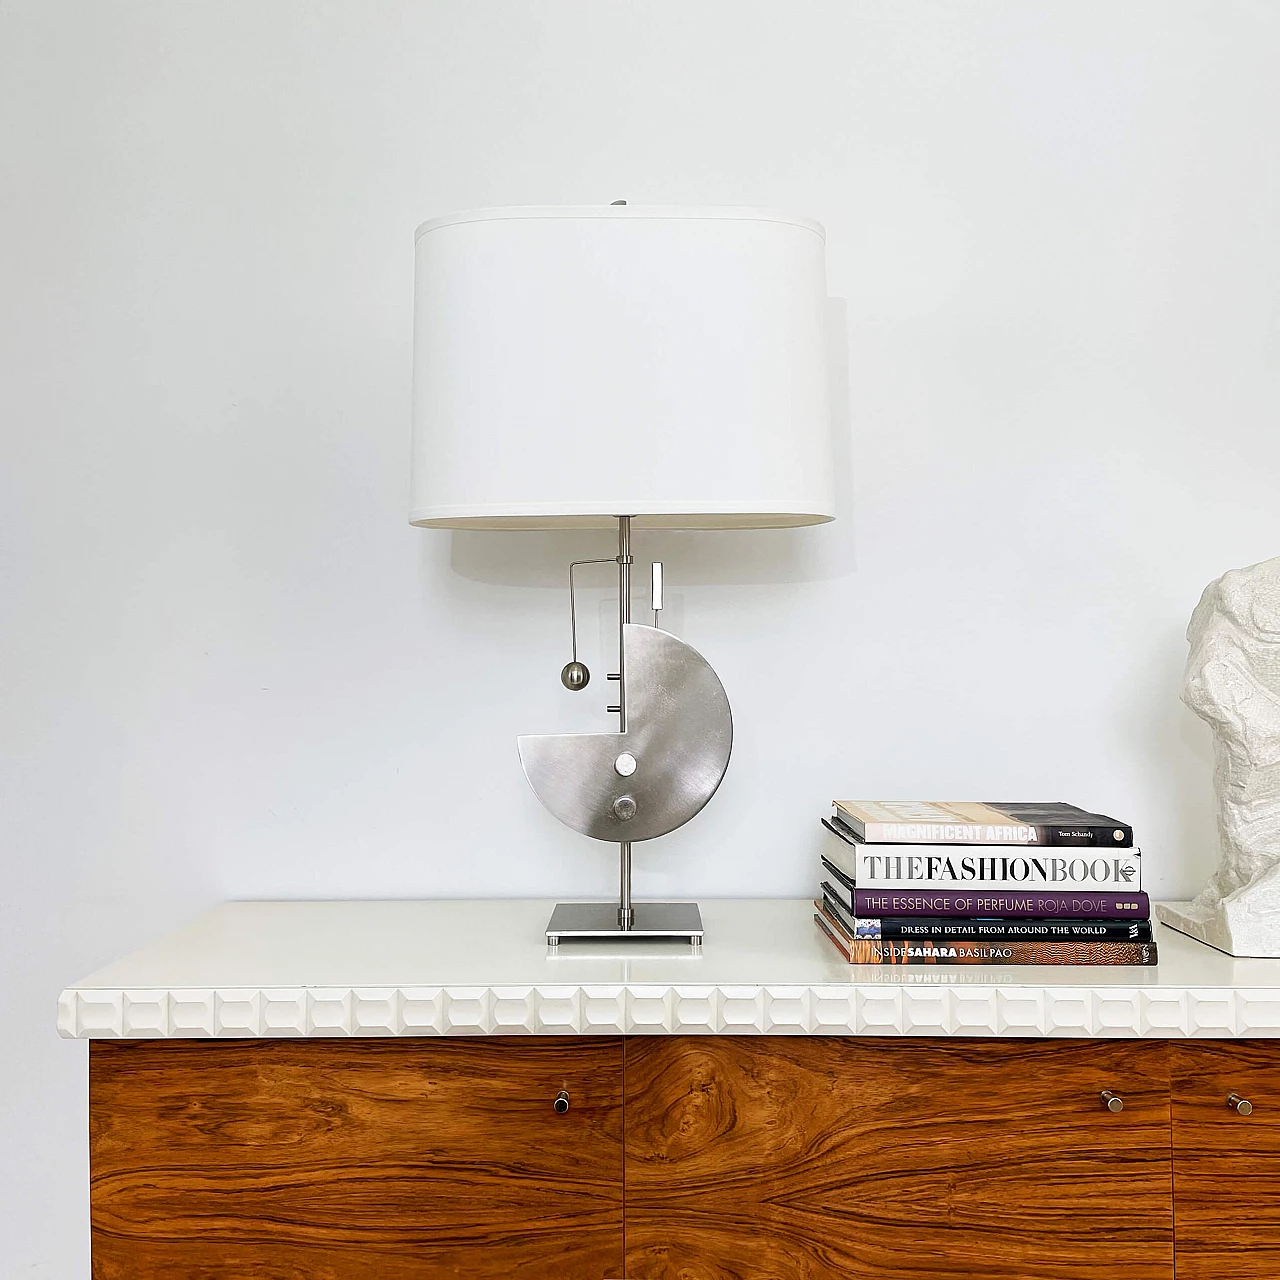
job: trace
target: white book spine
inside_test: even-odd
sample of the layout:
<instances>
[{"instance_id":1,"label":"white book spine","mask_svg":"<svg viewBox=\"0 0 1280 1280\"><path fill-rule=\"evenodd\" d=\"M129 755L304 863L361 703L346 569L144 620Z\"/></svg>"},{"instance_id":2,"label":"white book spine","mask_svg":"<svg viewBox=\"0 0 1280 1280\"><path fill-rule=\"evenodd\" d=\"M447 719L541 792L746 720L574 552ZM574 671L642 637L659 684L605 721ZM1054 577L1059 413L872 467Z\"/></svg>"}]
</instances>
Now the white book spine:
<instances>
[{"instance_id":1,"label":"white book spine","mask_svg":"<svg viewBox=\"0 0 1280 1280\"><path fill-rule=\"evenodd\" d=\"M1141 889L1141 858L1137 848L1120 851L1063 848L1020 851L1006 848L975 849L959 847L922 849L918 846L882 846L832 848L826 855L862 889L977 890L1029 889L1135 891Z\"/></svg>"}]
</instances>

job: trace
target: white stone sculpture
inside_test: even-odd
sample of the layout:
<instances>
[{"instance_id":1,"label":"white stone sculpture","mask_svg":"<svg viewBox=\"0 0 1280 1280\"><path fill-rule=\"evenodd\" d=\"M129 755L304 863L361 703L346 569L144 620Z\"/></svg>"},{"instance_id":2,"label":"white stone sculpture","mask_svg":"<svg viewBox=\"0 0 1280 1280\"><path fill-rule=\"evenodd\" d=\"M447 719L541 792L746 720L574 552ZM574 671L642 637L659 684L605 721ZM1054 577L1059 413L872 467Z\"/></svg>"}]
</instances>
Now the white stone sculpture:
<instances>
[{"instance_id":1,"label":"white stone sculpture","mask_svg":"<svg viewBox=\"0 0 1280 1280\"><path fill-rule=\"evenodd\" d=\"M1213 728L1221 862L1205 889L1190 903L1160 904L1156 913L1166 923L1234 956L1280 957L1280 561L1280 557L1227 573L1206 588L1187 628L1190 651L1181 698Z\"/></svg>"}]
</instances>

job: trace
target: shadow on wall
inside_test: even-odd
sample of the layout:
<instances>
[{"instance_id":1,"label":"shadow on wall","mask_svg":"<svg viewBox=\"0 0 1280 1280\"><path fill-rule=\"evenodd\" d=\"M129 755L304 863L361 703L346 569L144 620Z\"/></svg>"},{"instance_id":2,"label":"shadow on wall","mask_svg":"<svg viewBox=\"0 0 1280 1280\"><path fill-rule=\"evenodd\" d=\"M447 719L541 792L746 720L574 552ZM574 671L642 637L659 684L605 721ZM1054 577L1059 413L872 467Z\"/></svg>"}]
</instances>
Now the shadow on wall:
<instances>
[{"instance_id":1,"label":"shadow on wall","mask_svg":"<svg viewBox=\"0 0 1280 1280\"><path fill-rule=\"evenodd\" d=\"M1153 647L1141 686L1132 686L1130 704L1124 708L1123 720L1134 727L1134 758L1159 777L1169 808L1162 816L1166 849L1149 851L1156 856L1153 867L1169 865L1168 850L1180 850L1180 884L1164 886L1163 897L1190 897L1199 891L1220 862L1213 779L1214 768L1212 734L1181 700L1187 657L1184 629L1171 633L1161 631L1153 640Z\"/></svg>"},{"instance_id":2,"label":"shadow on wall","mask_svg":"<svg viewBox=\"0 0 1280 1280\"><path fill-rule=\"evenodd\" d=\"M835 524L781 530L701 531L640 530L634 536L638 557L679 566L674 577L680 586L769 584L825 581L850 576L855 568L851 467L852 463L847 302L843 299L827 299L828 379L832 422L836 515ZM615 555L616 539L605 531L504 532L455 530L451 532L451 568L458 576L487 584L527 587L563 587L568 563L573 559Z\"/></svg>"}]
</instances>

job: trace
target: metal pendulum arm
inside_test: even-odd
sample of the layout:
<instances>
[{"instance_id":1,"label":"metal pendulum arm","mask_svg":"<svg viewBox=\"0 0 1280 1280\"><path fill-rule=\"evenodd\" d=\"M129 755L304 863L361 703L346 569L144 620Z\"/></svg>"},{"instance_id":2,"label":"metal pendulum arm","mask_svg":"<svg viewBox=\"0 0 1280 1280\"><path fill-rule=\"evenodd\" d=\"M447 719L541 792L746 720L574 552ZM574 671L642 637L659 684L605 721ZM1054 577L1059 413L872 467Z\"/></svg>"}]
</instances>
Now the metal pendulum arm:
<instances>
[{"instance_id":1,"label":"metal pendulum arm","mask_svg":"<svg viewBox=\"0 0 1280 1280\"><path fill-rule=\"evenodd\" d=\"M598 558L572 562L569 567L569 584L571 623L571 660L561 671L561 683L571 691L580 691L586 687L590 680L589 668L578 660L576 633L576 597L574 575L574 570L581 565L590 564L613 563L611 558Z\"/></svg>"}]
</instances>

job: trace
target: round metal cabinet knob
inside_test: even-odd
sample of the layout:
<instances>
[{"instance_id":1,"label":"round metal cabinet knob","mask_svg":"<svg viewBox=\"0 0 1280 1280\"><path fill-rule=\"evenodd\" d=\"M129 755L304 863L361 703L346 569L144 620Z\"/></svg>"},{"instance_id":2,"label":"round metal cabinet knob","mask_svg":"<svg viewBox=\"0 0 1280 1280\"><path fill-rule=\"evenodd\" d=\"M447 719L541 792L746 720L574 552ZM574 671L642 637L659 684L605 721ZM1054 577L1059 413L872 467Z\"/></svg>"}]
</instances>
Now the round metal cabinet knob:
<instances>
[{"instance_id":1,"label":"round metal cabinet knob","mask_svg":"<svg viewBox=\"0 0 1280 1280\"><path fill-rule=\"evenodd\" d=\"M1247 1116L1251 1114L1253 1110L1252 1103L1247 1099L1234 1092L1227 1097L1227 1106L1240 1115Z\"/></svg>"},{"instance_id":2,"label":"round metal cabinet knob","mask_svg":"<svg viewBox=\"0 0 1280 1280\"><path fill-rule=\"evenodd\" d=\"M557 1095L553 1104L554 1110L559 1114L564 1114L569 1110L570 1100L568 1092L562 1089Z\"/></svg>"},{"instance_id":3,"label":"round metal cabinet knob","mask_svg":"<svg viewBox=\"0 0 1280 1280\"><path fill-rule=\"evenodd\" d=\"M1100 1095L1102 1103L1107 1110L1111 1112L1119 1112L1123 1110L1124 1104L1123 1098L1111 1090L1103 1090Z\"/></svg>"}]
</instances>

